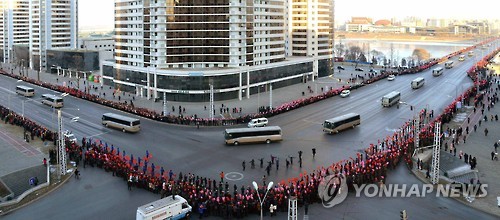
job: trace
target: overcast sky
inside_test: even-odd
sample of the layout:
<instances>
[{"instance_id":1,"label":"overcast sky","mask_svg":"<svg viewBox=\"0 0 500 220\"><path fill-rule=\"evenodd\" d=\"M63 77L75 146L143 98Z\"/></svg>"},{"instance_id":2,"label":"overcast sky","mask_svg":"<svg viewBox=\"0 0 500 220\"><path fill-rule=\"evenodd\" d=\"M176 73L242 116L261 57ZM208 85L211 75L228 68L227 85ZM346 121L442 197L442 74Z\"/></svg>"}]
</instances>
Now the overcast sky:
<instances>
[{"instance_id":1,"label":"overcast sky","mask_svg":"<svg viewBox=\"0 0 500 220\"><path fill-rule=\"evenodd\" d=\"M425 18L459 18L500 19L500 2L497 0L476 0L470 1L448 0L372 0L335 0L336 5L335 14L338 23L348 20L353 16L371 17L375 20L384 19L389 19L393 17L402 18L409 16L413 16ZM113 29L113 15L114 0L79 0L79 23L80 29L85 30L94 29L98 30L103 29Z\"/></svg>"}]
</instances>

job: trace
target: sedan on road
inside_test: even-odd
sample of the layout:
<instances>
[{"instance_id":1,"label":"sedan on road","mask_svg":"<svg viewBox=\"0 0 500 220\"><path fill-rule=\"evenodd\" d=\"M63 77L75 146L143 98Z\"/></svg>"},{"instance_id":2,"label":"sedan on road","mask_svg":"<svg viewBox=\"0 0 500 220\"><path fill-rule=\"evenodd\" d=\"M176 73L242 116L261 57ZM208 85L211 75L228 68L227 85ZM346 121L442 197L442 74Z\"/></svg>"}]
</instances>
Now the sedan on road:
<instances>
[{"instance_id":1,"label":"sedan on road","mask_svg":"<svg viewBox=\"0 0 500 220\"><path fill-rule=\"evenodd\" d=\"M344 90L343 90L340 95L340 96L344 98L344 97L348 97L350 94L350 90L346 90L348 89Z\"/></svg>"},{"instance_id":2,"label":"sedan on road","mask_svg":"<svg viewBox=\"0 0 500 220\"><path fill-rule=\"evenodd\" d=\"M388 78L389 81L391 81L395 80L395 75L389 75Z\"/></svg>"},{"instance_id":3,"label":"sedan on road","mask_svg":"<svg viewBox=\"0 0 500 220\"><path fill-rule=\"evenodd\" d=\"M356 69L355 67L355 71L362 71L360 72L365 71L361 68L357 67Z\"/></svg>"},{"instance_id":4,"label":"sedan on road","mask_svg":"<svg viewBox=\"0 0 500 220\"><path fill-rule=\"evenodd\" d=\"M346 69L342 66L337 66L337 69L340 70L344 70Z\"/></svg>"}]
</instances>

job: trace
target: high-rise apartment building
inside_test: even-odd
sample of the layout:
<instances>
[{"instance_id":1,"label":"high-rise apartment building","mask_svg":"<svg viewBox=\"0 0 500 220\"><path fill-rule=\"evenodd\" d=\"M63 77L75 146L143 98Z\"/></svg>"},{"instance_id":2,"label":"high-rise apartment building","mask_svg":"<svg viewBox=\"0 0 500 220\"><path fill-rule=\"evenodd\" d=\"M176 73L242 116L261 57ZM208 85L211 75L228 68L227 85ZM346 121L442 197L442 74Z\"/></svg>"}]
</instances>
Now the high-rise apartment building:
<instances>
[{"instance_id":1,"label":"high-rise apartment building","mask_svg":"<svg viewBox=\"0 0 500 220\"><path fill-rule=\"evenodd\" d=\"M76 48L78 41L78 27L77 14L78 10L77 5L77 0L30 0L30 26L29 30L30 34L30 67L34 69L47 69L46 62L46 51L50 49Z\"/></svg>"},{"instance_id":2,"label":"high-rise apartment building","mask_svg":"<svg viewBox=\"0 0 500 220\"><path fill-rule=\"evenodd\" d=\"M5 0L0 0L0 46L2 51L0 55L2 62L8 62L13 61L14 54L13 53L13 45L29 45L29 32L27 31L29 28L29 0L13 0L9 1Z\"/></svg>"},{"instance_id":3,"label":"high-rise apartment building","mask_svg":"<svg viewBox=\"0 0 500 220\"><path fill-rule=\"evenodd\" d=\"M170 100L208 101L210 85L214 86L215 99L241 98L272 87L277 88L301 82L318 76L318 70L324 75L328 75L331 70L333 39L333 0L206 0L186 1L170 0L166 1L152 0L115 0L115 62L105 62L102 69L105 84L113 84L120 89L155 98L163 94ZM297 9L290 11L296 5L305 6L304 11ZM294 20L306 19L305 23L287 22Z\"/></svg>"},{"instance_id":4,"label":"high-rise apartment building","mask_svg":"<svg viewBox=\"0 0 500 220\"><path fill-rule=\"evenodd\" d=\"M13 53L13 45L27 45L29 48L29 57L26 61L30 68L37 69L46 69L46 49L69 48L75 48L77 45L78 27L77 18L77 0L1 0L0 6L2 9L1 22L2 20L1 33L3 62L17 62Z\"/></svg>"}]
</instances>

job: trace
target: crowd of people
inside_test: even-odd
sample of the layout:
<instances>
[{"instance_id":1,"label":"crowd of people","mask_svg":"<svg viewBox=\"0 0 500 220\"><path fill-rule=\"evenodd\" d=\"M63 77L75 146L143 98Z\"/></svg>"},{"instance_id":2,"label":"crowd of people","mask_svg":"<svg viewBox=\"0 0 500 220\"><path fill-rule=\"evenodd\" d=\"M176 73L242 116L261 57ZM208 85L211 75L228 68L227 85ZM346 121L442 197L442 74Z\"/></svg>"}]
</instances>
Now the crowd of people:
<instances>
[{"instance_id":1,"label":"crowd of people","mask_svg":"<svg viewBox=\"0 0 500 220\"><path fill-rule=\"evenodd\" d=\"M42 141L55 141L56 134L50 130L34 122L27 118L17 114L4 106L0 106L0 118L6 123L13 125L19 126L24 128L25 134L29 133L32 140L35 136L41 138Z\"/></svg>"}]
</instances>

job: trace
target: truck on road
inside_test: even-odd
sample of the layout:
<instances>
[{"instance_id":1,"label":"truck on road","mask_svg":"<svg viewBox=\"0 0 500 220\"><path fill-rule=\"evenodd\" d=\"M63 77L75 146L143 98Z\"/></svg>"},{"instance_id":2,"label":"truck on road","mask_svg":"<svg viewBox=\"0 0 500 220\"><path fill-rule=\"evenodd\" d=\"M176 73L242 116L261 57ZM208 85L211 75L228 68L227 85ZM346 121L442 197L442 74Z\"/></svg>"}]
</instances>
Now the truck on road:
<instances>
[{"instance_id":1,"label":"truck on road","mask_svg":"<svg viewBox=\"0 0 500 220\"><path fill-rule=\"evenodd\" d=\"M176 220L180 219L189 218L192 211L192 208L184 198L178 195L173 196L169 196L165 198L152 202L142 206L138 207L136 215L136 220Z\"/></svg>"}]
</instances>

